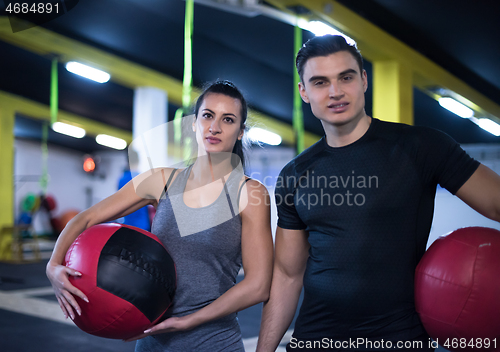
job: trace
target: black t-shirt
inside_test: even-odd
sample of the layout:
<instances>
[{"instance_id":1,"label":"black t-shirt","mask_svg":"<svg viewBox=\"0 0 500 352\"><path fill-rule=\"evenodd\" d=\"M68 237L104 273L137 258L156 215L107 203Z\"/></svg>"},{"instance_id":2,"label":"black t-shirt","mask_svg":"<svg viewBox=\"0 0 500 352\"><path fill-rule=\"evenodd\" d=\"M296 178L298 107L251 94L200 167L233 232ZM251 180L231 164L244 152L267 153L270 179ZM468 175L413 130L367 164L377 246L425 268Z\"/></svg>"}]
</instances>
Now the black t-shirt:
<instances>
[{"instance_id":1,"label":"black t-shirt","mask_svg":"<svg viewBox=\"0 0 500 352\"><path fill-rule=\"evenodd\" d=\"M384 338L388 340L409 340L425 333L414 307L414 271L425 250L433 217L435 193L438 184L455 194L479 166L478 162L468 156L455 141L445 134L433 129L386 122L373 118L370 127L363 137L349 145L337 148L329 147L324 137L286 165L278 178L275 191L278 208L278 226L285 229L306 229L310 248L304 279L304 299L295 326L294 337L301 339L318 339L326 337L338 340L348 338Z\"/></svg>"}]
</instances>

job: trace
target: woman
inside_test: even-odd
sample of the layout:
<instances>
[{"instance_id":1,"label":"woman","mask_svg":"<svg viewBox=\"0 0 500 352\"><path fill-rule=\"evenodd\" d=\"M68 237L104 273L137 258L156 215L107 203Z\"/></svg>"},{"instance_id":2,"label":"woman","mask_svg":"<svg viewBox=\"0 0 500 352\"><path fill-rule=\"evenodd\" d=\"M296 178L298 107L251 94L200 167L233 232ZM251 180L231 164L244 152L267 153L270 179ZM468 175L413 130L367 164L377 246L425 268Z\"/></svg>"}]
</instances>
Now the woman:
<instances>
[{"instance_id":1,"label":"woman","mask_svg":"<svg viewBox=\"0 0 500 352\"><path fill-rule=\"evenodd\" d=\"M157 209L151 232L159 237L171 254L176 264L178 277L177 288L172 307L172 316L131 340L139 339L135 351L244 351L235 312L266 300L269 294L272 272L273 246L270 225L269 199L266 188L259 182L244 176L241 166L244 162L242 142L247 114L246 100L231 82L219 81L208 87L199 98L195 107L195 118L192 125L198 144L198 157L191 166L182 170L167 168L155 169L153 173L139 175L134 182L130 182L113 195L76 216L61 233L47 267L47 274L53 286L60 305L66 317L81 313L75 295L88 302L84 294L69 283L68 276L80 276L75 270L61 265L67 250L76 237L88 227L123 216L150 203ZM242 263L245 274L244 280L236 284L236 277Z\"/></svg>"}]
</instances>

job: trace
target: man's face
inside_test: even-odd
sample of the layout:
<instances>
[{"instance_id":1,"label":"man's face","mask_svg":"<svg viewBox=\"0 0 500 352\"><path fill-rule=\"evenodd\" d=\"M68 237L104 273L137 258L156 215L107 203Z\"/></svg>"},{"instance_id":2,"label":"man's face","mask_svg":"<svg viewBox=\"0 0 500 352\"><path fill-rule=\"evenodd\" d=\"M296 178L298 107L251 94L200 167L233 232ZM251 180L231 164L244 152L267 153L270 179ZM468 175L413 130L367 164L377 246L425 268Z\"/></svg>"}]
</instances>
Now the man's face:
<instances>
[{"instance_id":1,"label":"man's face","mask_svg":"<svg viewBox=\"0 0 500 352\"><path fill-rule=\"evenodd\" d=\"M305 63L303 74L303 81L299 83L299 88L302 98L306 103L310 103L313 114L323 123L339 126L345 125L353 121L357 121L366 115L364 110L365 102L364 94L367 88L367 78L365 70L361 73L357 62L353 56L347 51L341 51L330 55L311 58Z\"/></svg>"}]
</instances>

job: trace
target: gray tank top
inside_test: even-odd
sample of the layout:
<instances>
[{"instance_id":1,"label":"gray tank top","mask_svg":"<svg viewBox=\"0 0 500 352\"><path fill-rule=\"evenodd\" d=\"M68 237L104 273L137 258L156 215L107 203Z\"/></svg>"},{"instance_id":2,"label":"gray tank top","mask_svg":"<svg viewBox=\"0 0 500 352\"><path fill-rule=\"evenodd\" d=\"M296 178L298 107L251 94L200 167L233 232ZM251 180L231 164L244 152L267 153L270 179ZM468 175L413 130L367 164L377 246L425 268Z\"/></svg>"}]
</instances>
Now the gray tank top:
<instances>
[{"instance_id":1,"label":"gray tank top","mask_svg":"<svg viewBox=\"0 0 500 352\"><path fill-rule=\"evenodd\" d=\"M190 208L184 203L183 194L191 170L189 166L179 173L159 201L153 222L151 232L157 236L168 250L176 264L177 276L177 286L172 306L170 310L172 316L182 316L193 313L214 301L234 285L242 263L241 250L241 219L238 213L239 183L243 175L241 168L232 171L221 193L215 202L203 208ZM199 326L190 331L150 336L138 341L135 351L177 351L181 352L194 351L210 352L223 351L244 351L240 330L235 313L220 319Z\"/></svg>"}]
</instances>

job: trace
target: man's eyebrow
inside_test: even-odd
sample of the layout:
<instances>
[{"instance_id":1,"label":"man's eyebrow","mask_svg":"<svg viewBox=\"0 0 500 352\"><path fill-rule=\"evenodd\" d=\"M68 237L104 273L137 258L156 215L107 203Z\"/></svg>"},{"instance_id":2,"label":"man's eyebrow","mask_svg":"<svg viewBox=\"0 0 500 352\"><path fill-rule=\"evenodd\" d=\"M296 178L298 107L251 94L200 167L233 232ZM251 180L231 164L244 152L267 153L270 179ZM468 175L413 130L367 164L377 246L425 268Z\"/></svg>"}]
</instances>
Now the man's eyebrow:
<instances>
[{"instance_id":1,"label":"man's eyebrow","mask_svg":"<svg viewBox=\"0 0 500 352\"><path fill-rule=\"evenodd\" d=\"M344 75L353 73L355 74L359 73L356 70L352 69L348 69L346 70L341 72L341 74L340 72L338 76L342 76Z\"/></svg>"},{"instance_id":2,"label":"man's eyebrow","mask_svg":"<svg viewBox=\"0 0 500 352\"><path fill-rule=\"evenodd\" d=\"M346 69L338 74L339 77L342 76L349 74L355 74L359 73L355 70L353 69ZM318 80L327 80L329 79L325 76L313 76L307 81L312 82Z\"/></svg>"},{"instance_id":3,"label":"man's eyebrow","mask_svg":"<svg viewBox=\"0 0 500 352\"><path fill-rule=\"evenodd\" d=\"M318 80L328 80L326 76L313 76L307 81L312 82Z\"/></svg>"}]
</instances>

